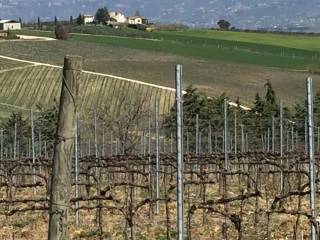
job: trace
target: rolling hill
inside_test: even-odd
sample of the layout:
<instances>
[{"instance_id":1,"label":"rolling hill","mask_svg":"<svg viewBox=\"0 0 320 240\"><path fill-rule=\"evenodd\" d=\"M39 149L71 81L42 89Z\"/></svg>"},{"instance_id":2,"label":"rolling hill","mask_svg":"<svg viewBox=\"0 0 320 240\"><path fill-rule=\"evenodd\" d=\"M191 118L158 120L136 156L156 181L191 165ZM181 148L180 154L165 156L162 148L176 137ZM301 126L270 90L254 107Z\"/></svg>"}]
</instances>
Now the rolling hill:
<instances>
[{"instance_id":1,"label":"rolling hill","mask_svg":"<svg viewBox=\"0 0 320 240\"><path fill-rule=\"evenodd\" d=\"M239 97L242 103L250 106L256 92L263 93L266 80L270 81L279 97L286 105L291 106L295 103L304 101L305 92L305 78L311 75L315 80L315 91L318 91L320 76L316 73L319 68L319 37L299 36L289 36L285 35L195 30L185 31L156 32L152 34L152 39L143 39L105 35L73 33L70 41L30 41L0 42L0 55L37 62L42 64L23 67L21 62L0 60L0 74L3 87L0 98L3 103L29 107L35 99L44 103L48 103L58 96L57 88L61 77L58 66L62 66L65 54L80 55L84 57L84 69L92 72L87 72L85 77L87 82L84 86L85 108L90 108L100 101L115 104L120 96L144 96L148 99L158 93L163 102L162 112L167 112L173 102L174 96L173 91L166 88L174 88L174 65L178 63L183 64L183 86L193 85L211 96L217 96L225 92L233 101ZM18 33L52 36L52 32L45 32L25 30ZM36 95L30 95L29 90L32 85L38 83L48 84L46 88L40 87L36 88ZM139 79L145 87L140 87L130 82L119 80L123 78ZM13 91L10 87L12 82L17 83ZM42 92L51 87L52 91L47 94ZM58 65L53 68L44 64ZM146 100L151 104L153 100ZM95 31L94 27L90 31Z\"/></svg>"}]
</instances>

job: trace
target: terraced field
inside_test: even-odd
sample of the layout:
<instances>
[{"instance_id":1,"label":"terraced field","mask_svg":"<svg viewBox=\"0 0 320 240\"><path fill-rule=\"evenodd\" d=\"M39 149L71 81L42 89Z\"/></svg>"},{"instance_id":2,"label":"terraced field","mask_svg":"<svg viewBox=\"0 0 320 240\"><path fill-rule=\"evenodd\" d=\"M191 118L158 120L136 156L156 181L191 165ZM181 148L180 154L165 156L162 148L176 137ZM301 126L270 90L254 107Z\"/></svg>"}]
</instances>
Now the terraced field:
<instances>
[{"instance_id":1,"label":"terraced field","mask_svg":"<svg viewBox=\"0 0 320 240\"><path fill-rule=\"evenodd\" d=\"M18 67L26 66L30 64L18 62L0 58L0 71L6 70Z\"/></svg>"},{"instance_id":2,"label":"terraced field","mask_svg":"<svg viewBox=\"0 0 320 240\"><path fill-rule=\"evenodd\" d=\"M111 106L112 111L119 110L114 107L124 99L130 99L130 103L135 103L136 100L144 102L144 108L153 107L155 99L160 99L160 111L163 113L169 111L174 101L174 93L173 89L167 88L162 88L157 86L119 77L103 74L99 74L91 72L83 72L80 84L80 109L83 114L92 109L103 105ZM0 102L24 108L30 108L35 104L51 105L59 99L61 85L62 71L60 67L41 65L31 65L26 67L9 69L0 73ZM10 108L10 105L5 106Z\"/></svg>"}]
</instances>

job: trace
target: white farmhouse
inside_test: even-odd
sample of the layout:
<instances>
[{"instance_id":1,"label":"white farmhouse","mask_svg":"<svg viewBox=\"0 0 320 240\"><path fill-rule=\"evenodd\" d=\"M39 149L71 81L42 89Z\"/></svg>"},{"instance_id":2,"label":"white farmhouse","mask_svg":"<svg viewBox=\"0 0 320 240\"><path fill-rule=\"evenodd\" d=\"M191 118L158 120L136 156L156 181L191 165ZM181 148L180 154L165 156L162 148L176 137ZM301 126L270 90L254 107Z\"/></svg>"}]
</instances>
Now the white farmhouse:
<instances>
[{"instance_id":1,"label":"white farmhouse","mask_svg":"<svg viewBox=\"0 0 320 240\"><path fill-rule=\"evenodd\" d=\"M131 24L136 24L134 25L141 24L142 24L142 18L138 16L132 16L134 17L129 17L128 19L128 23Z\"/></svg>"},{"instance_id":2,"label":"white farmhouse","mask_svg":"<svg viewBox=\"0 0 320 240\"><path fill-rule=\"evenodd\" d=\"M84 20L84 24L93 23L94 21L94 16L92 15L83 15Z\"/></svg>"},{"instance_id":3,"label":"white farmhouse","mask_svg":"<svg viewBox=\"0 0 320 240\"><path fill-rule=\"evenodd\" d=\"M4 31L9 30L17 30L21 29L21 23L14 20L0 20L0 30Z\"/></svg>"},{"instance_id":4,"label":"white farmhouse","mask_svg":"<svg viewBox=\"0 0 320 240\"><path fill-rule=\"evenodd\" d=\"M117 22L118 23L125 23L127 22L127 18L124 14L117 12L110 12L109 15L112 20Z\"/></svg>"}]
</instances>

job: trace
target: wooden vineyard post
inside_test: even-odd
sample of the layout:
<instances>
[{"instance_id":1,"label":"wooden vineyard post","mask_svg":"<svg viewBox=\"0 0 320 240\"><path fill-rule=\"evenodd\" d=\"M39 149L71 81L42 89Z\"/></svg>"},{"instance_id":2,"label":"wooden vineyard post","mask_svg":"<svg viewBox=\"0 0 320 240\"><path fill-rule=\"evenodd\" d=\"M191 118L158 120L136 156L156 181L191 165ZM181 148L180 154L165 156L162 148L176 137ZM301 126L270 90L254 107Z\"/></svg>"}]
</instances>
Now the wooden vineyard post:
<instances>
[{"instance_id":1,"label":"wooden vineyard post","mask_svg":"<svg viewBox=\"0 0 320 240\"><path fill-rule=\"evenodd\" d=\"M62 85L60 100L59 115L58 120L57 135L54 152L52 172L49 217L48 240L64 240L68 239L67 223L68 219L71 189L71 176L72 158L74 155L74 149L73 151L75 129L74 129L76 117L76 106L79 88L79 80L82 69L82 58L77 56L65 56L64 63Z\"/></svg>"}]
</instances>

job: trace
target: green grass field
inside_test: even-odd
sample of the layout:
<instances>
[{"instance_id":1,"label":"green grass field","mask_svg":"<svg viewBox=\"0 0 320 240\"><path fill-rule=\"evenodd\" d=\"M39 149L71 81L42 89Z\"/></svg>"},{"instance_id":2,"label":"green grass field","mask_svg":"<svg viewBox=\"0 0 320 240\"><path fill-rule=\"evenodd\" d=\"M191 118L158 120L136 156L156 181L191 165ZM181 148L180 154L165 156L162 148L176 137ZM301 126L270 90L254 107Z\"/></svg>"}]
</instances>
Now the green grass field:
<instances>
[{"instance_id":1,"label":"green grass field","mask_svg":"<svg viewBox=\"0 0 320 240\"><path fill-rule=\"evenodd\" d=\"M121 38L109 37L115 32L105 32L101 31L101 27L97 27L97 32L106 36L81 35L76 33L72 34L72 41L78 41L118 47L150 51L154 51L186 57L214 61L214 60L232 63L240 63L285 69L312 70L317 70L320 66L320 37L282 35L278 34L262 33L223 32L225 31L203 30L166 31L156 32L151 35L153 39L158 39L158 41L152 41L147 39ZM29 31L23 31L24 34L39 34L43 36L49 36L53 37L53 34L49 32ZM90 28L90 32L95 32ZM123 30L115 30L120 32ZM74 31L79 32L79 29Z\"/></svg>"},{"instance_id":2,"label":"green grass field","mask_svg":"<svg viewBox=\"0 0 320 240\"><path fill-rule=\"evenodd\" d=\"M266 45L277 46L287 48L301 49L320 52L320 45L319 43L320 37L309 36L299 35L290 35L275 33L263 33L241 32L229 31L207 30L184 30L172 32L173 31L161 32L164 34L186 36L205 38L211 39L224 40L232 41L236 43L240 42L243 43L249 43Z\"/></svg>"}]
</instances>

